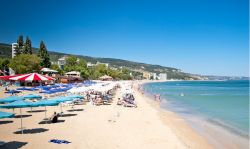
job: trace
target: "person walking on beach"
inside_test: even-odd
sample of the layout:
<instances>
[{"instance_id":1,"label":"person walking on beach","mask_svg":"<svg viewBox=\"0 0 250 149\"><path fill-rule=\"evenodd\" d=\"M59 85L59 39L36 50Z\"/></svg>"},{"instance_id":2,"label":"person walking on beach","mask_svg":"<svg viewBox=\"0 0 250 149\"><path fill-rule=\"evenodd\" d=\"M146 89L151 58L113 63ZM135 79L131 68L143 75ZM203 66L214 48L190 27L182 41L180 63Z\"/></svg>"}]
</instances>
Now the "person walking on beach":
<instances>
[{"instance_id":1,"label":"person walking on beach","mask_svg":"<svg viewBox=\"0 0 250 149\"><path fill-rule=\"evenodd\" d=\"M161 100L161 95L159 94L155 94L154 97L155 97L155 101L156 101L160 102Z\"/></svg>"}]
</instances>

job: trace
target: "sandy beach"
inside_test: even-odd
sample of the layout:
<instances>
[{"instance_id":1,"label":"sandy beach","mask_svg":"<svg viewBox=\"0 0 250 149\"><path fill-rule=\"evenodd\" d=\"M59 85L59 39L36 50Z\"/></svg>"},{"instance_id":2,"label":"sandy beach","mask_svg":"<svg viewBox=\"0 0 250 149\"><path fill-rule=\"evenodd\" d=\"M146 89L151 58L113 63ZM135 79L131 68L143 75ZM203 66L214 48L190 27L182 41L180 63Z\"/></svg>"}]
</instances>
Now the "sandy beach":
<instances>
[{"instance_id":1,"label":"sandy beach","mask_svg":"<svg viewBox=\"0 0 250 149\"><path fill-rule=\"evenodd\" d=\"M0 140L7 142L4 148L15 148L19 147L28 149L35 148L72 148L79 149L83 148L96 149L112 149L110 148L119 149L139 148L148 149L164 149L168 148L173 149L183 149L187 148L200 149L208 149L213 148L205 139L200 136L177 115L172 112L164 112L159 109L156 102L154 102L143 95L136 90L134 94L138 107L136 108L129 108L116 105L118 97L121 97L121 92L118 88L114 100L111 105L92 106L89 102L83 105L77 105L74 107L75 111L73 111L71 107L63 107L64 117L59 117L59 123L50 124L42 123L41 122L45 116L44 107L34 108L32 113L30 108L24 108L22 111L24 116L23 120L23 124L26 130L26 134L20 134L19 130L20 126L19 109L15 109L16 118L8 118L0 120ZM47 114L48 116L52 115L54 111L60 112L60 108L57 106L53 107L47 107ZM52 139L60 139L69 141L69 144L55 144L48 141ZM1 109L1 111L9 112L13 112L12 109ZM2 89L0 93L0 97L6 96ZM31 92L25 92L21 94L26 94Z\"/></svg>"}]
</instances>

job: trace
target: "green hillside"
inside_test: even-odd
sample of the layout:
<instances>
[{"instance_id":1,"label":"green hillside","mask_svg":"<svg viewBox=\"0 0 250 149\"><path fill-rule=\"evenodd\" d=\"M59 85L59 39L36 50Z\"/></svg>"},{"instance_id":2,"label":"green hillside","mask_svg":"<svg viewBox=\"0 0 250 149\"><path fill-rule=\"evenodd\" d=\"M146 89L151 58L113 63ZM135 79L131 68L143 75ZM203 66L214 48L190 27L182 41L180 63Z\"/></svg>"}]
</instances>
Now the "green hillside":
<instances>
[{"instance_id":1,"label":"green hillside","mask_svg":"<svg viewBox=\"0 0 250 149\"><path fill-rule=\"evenodd\" d=\"M120 59L108 58L104 58L92 57L80 55L74 55L78 57L78 58L82 58L86 60L87 62L96 63L97 61L103 63L109 63L110 66L113 67L117 68L122 67L126 67L130 69L130 70L139 71L146 71L156 73L167 73L169 79L173 78L174 79L183 79L192 78L190 74L182 72L179 70L175 68L161 66L159 65L155 65L142 63L129 61ZM0 58L11 58L11 46L10 44L0 43ZM73 55L64 53L49 51L50 57L52 62L56 62L60 57L68 55ZM37 48L33 48L33 52L36 53L38 52Z\"/></svg>"}]
</instances>

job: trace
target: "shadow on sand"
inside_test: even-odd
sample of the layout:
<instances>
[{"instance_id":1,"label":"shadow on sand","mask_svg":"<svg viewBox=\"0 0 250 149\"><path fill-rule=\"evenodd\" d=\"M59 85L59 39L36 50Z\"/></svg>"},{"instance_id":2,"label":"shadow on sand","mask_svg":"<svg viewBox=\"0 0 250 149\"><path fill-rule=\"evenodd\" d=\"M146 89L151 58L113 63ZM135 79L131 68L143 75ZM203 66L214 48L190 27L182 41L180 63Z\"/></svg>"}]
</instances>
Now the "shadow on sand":
<instances>
[{"instance_id":1,"label":"shadow on sand","mask_svg":"<svg viewBox=\"0 0 250 149\"><path fill-rule=\"evenodd\" d=\"M12 141L10 142L8 142L1 146L0 147L2 149L17 149L22 147L28 143L26 142Z\"/></svg>"},{"instance_id":2,"label":"shadow on sand","mask_svg":"<svg viewBox=\"0 0 250 149\"><path fill-rule=\"evenodd\" d=\"M66 121L64 120L59 120L55 123L50 122L52 121L42 121L37 124L53 124L62 123Z\"/></svg>"},{"instance_id":3,"label":"shadow on sand","mask_svg":"<svg viewBox=\"0 0 250 149\"><path fill-rule=\"evenodd\" d=\"M29 113L32 113L45 112L45 110L34 110L30 111L26 111Z\"/></svg>"},{"instance_id":4,"label":"shadow on sand","mask_svg":"<svg viewBox=\"0 0 250 149\"><path fill-rule=\"evenodd\" d=\"M64 115L60 115L60 117L67 117L76 116L78 114L62 114Z\"/></svg>"},{"instance_id":5,"label":"shadow on sand","mask_svg":"<svg viewBox=\"0 0 250 149\"><path fill-rule=\"evenodd\" d=\"M23 134L33 134L45 132L49 130L50 129L39 128L35 128L33 129L27 129L23 130ZM21 130L19 131L14 132L14 134L22 134L22 131Z\"/></svg>"},{"instance_id":6,"label":"shadow on sand","mask_svg":"<svg viewBox=\"0 0 250 149\"><path fill-rule=\"evenodd\" d=\"M84 109L73 109L69 110L66 111L70 112L81 111L84 111Z\"/></svg>"},{"instance_id":7,"label":"shadow on sand","mask_svg":"<svg viewBox=\"0 0 250 149\"><path fill-rule=\"evenodd\" d=\"M22 115L22 118L24 118L32 116L33 115ZM21 118L21 115L17 115L15 116L13 117L15 118Z\"/></svg>"},{"instance_id":8,"label":"shadow on sand","mask_svg":"<svg viewBox=\"0 0 250 149\"><path fill-rule=\"evenodd\" d=\"M13 121L0 121L0 126L2 124L6 124L13 123Z\"/></svg>"}]
</instances>

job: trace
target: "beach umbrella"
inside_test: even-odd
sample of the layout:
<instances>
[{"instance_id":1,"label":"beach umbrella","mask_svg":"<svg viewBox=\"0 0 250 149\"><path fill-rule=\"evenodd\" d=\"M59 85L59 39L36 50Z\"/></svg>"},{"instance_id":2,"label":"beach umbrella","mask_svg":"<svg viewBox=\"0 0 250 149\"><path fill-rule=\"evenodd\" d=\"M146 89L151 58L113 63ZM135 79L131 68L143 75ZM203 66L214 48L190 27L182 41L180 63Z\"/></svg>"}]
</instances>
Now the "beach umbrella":
<instances>
[{"instance_id":1,"label":"beach umbrella","mask_svg":"<svg viewBox=\"0 0 250 149\"><path fill-rule=\"evenodd\" d=\"M46 112L46 106L55 106L59 104L60 103L54 100L41 100L37 102L32 102L30 103L31 107L39 107L44 106L45 108L45 119L47 119L47 113L46 115L47 110Z\"/></svg>"},{"instance_id":2,"label":"beach umbrella","mask_svg":"<svg viewBox=\"0 0 250 149\"><path fill-rule=\"evenodd\" d=\"M73 99L74 98L64 97L57 97L50 99L59 103L60 103L68 101L72 101ZM62 109L62 104L60 104L61 112L62 113L63 112Z\"/></svg>"},{"instance_id":3,"label":"beach umbrella","mask_svg":"<svg viewBox=\"0 0 250 149\"><path fill-rule=\"evenodd\" d=\"M24 100L24 98L19 96L11 96L4 98L0 99L0 103L9 103L20 100Z\"/></svg>"},{"instance_id":4,"label":"beach umbrella","mask_svg":"<svg viewBox=\"0 0 250 149\"><path fill-rule=\"evenodd\" d=\"M0 119L5 118L9 118L14 116L14 114L12 113L4 112L0 111Z\"/></svg>"},{"instance_id":5,"label":"beach umbrella","mask_svg":"<svg viewBox=\"0 0 250 149\"><path fill-rule=\"evenodd\" d=\"M28 99L41 99L43 97L39 95L29 94L24 96L23 97L23 98Z\"/></svg>"},{"instance_id":6,"label":"beach umbrella","mask_svg":"<svg viewBox=\"0 0 250 149\"><path fill-rule=\"evenodd\" d=\"M10 80L21 81L44 81L55 80L51 77L43 76L43 75L36 73L29 73L31 74L26 74L15 77L10 78Z\"/></svg>"},{"instance_id":7,"label":"beach umbrella","mask_svg":"<svg viewBox=\"0 0 250 149\"><path fill-rule=\"evenodd\" d=\"M22 91L14 90L10 90L5 92L5 93L11 94L20 93Z\"/></svg>"},{"instance_id":8,"label":"beach umbrella","mask_svg":"<svg viewBox=\"0 0 250 149\"><path fill-rule=\"evenodd\" d=\"M79 95L70 95L66 97L71 98L72 98L75 99L73 98L83 99L83 96Z\"/></svg>"},{"instance_id":9,"label":"beach umbrella","mask_svg":"<svg viewBox=\"0 0 250 149\"><path fill-rule=\"evenodd\" d=\"M0 76L0 80L10 81L9 80L10 78L15 77L16 77L16 75L12 75L10 76Z\"/></svg>"},{"instance_id":10,"label":"beach umbrella","mask_svg":"<svg viewBox=\"0 0 250 149\"><path fill-rule=\"evenodd\" d=\"M30 107L31 106L30 102L28 102L21 100L17 100L19 101L14 101L14 102L3 105L0 106L0 108L5 108L9 109L14 108L20 108L21 123L21 131L23 135L23 129L22 114L22 108Z\"/></svg>"},{"instance_id":11,"label":"beach umbrella","mask_svg":"<svg viewBox=\"0 0 250 149\"><path fill-rule=\"evenodd\" d=\"M72 101L72 98L65 96L67 97L57 97L50 99L54 101L55 101L59 103L68 101Z\"/></svg>"},{"instance_id":12,"label":"beach umbrella","mask_svg":"<svg viewBox=\"0 0 250 149\"><path fill-rule=\"evenodd\" d=\"M23 90L32 91L39 90L35 88L34 88L20 87L22 88L18 88L15 90Z\"/></svg>"}]
</instances>

